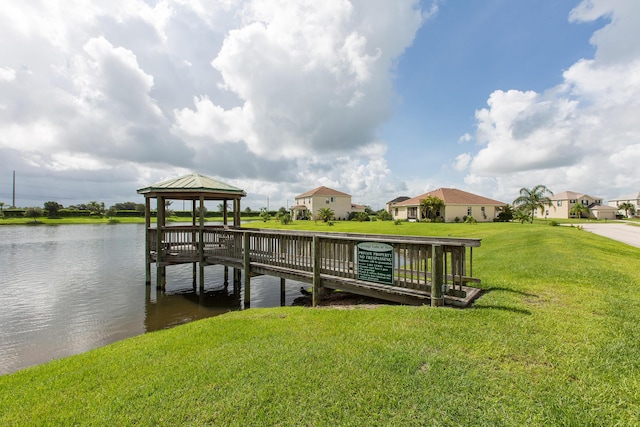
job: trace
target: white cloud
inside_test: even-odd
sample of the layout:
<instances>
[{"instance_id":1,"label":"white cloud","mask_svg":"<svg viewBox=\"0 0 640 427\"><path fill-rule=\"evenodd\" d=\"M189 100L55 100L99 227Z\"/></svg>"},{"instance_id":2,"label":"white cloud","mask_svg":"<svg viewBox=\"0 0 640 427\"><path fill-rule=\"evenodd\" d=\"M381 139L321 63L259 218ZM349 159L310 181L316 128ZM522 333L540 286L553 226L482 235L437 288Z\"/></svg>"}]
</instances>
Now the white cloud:
<instances>
[{"instance_id":1,"label":"white cloud","mask_svg":"<svg viewBox=\"0 0 640 427\"><path fill-rule=\"evenodd\" d=\"M636 24L640 18L640 4L636 2L610 2L585 0L570 14L573 21L588 21L607 16L612 20L593 35L591 41L598 47L595 59L582 59L565 71L563 83L542 93L514 90L493 92L487 101L488 107L476 112L477 128L476 139L480 147L470 161L466 182L480 183L485 177L506 193L514 188L543 184L557 191L570 190L583 191L609 197L629 191L637 191L637 184L640 180L640 170L636 167L637 147L640 143L640 68L640 47L634 42L640 34ZM465 153L456 158L456 166L463 166L467 159Z\"/></svg>"},{"instance_id":2,"label":"white cloud","mask_svg":"<svg viewBox=\"0 0 640 427\"><path fill-rule=\"evenodd\" d=\"M10 82L16 79L16 72L13 68L7 67L0 67L0 81Z\"/></svg>"},{"instance_id":3,"label":"white cloud","mask_svg":"<svg viewBox=\"0 0 640 427\"><path fill-rule=\"evenodd\" d=\"M83 0L56 2L37 1L9 3L0 10L0 100L0 166L23 167L33 176L99 173L103 176L119 176L123 167L130 171L125 180L146 183L174 174L196 170L232 182L241 182L259 195L266 193L294 194L304 183L306 190L326 181L353 192L386 191L384 181L389 173L384 156L384 143L378 141L377 130L391 112L393 65L411 43L422 23L437 7L423 13L417 0L340 0L291 2L282 0L229 0L213 2L179 0L87 2Z\"/></svg>"},{"instance_id":4,"label":"white cloud","mask_svg":"<svg viewBox=\"0 0 640 427\"><path fill-rule=\"evenodd\" d=\"M463 143L472 141L473 139L473 137L468 133L466 133L460 137L458 141L459 143Z\"/></svg>"}]
</instances>

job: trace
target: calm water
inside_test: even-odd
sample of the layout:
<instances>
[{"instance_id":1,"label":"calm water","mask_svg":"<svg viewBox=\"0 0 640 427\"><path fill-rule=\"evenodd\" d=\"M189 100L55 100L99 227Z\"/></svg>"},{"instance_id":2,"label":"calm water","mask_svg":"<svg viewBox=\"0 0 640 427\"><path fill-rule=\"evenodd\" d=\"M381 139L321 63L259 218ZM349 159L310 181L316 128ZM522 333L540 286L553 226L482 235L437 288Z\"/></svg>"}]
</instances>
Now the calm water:
<instances>
[{"instance_id":1,"label":"calm water","mask_svg":"<svg viewBox=\"0 0 640 427\"><path fill-rule=\"evenodd\" d=\"M225 288L224 266L205 267L205 290L203 294L193 288L191 264L167 267L167 292L156 292L154 264L151 287L145 286L144 260L144 224L117 224L113 225L0 226L0 375L59 358L79 353L129 337L240 309L243 303L241 289L233 289L233 269L229 269L228 284ZM252 278L251 307L274 307L280 305L280 279L266 276ZM286 304L290 305L300 294L300 282L287 281Z\"/></svg>"}]
</instances>

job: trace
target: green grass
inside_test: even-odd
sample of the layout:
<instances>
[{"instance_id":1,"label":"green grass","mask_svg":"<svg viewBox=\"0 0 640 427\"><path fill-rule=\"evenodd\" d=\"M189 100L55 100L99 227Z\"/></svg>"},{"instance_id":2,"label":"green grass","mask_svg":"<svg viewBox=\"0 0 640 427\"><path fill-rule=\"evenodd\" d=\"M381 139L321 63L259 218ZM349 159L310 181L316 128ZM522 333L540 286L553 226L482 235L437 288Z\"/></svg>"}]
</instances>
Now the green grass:
<instances>
[{"instance_id":1,"label":"green grass","mask_svg":"<svg viewBox=\"0 0 640 427\"><path fill-rule=\"evenodd\" d=\"M125 340L87 353L0 377L0 425L335 425L372 426L471 425L538 426L561 425L636 425L640 424L640 275L640 250L572 227L553 227L543 224L412 224L336 222L334 226L297 221L294 226L322 230L483 238L481 247L474 250L474 276L481 277L485 294L469 309L391 306L372 309L298 308L253 309L229 314ZM252 223L248 225L277 227L277 223Z\"/></svg>"}]
</instances>

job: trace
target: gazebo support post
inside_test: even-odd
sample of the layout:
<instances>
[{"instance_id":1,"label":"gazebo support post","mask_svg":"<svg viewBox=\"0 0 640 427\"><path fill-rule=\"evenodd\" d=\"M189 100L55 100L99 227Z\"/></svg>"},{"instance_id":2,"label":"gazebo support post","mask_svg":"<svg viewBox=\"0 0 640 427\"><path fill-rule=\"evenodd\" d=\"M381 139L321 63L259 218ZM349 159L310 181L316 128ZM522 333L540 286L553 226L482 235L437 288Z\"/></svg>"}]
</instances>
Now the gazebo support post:
<instances>
[{"instance_id":1,"label":"gazebo support post","mask_svg":"<svg viewBox=\"0 0 640 427\"><path fill-rule=\"evenodd\" d=\"M150 216L151 218L150 209L150 198L145 196L145 284L150 287L151 281L151 252L149 235L150 221Z\"/></svg>"},{"instance_id":2,"label":"gazebo support post","mask_svg":"<svg viewBox=\"0 0 640 427\"><path fill-rule=\"evenodd\" d=\"M164 289L166 285L166 268L163 264L164 260L163 248L165 217L165 201L164 197L159 195L157 198L157 226L156 224L157 231L156 254L156 285L157 289Z\"/></svg>"},{"instance_id":3,"label":"gazebo support post","mask_svg":"<svg viewBox=\"0 0 640 427\"><path fill-rule=\"evenodd\" d=\"M248 232L243 232L243 256L244 278L244 308L250 308L250 280L251 276L250 271L250 237Z\"/></svg>"},{"instance_id":4,"label":"gazebo support post","mask_svg":"<svg viewBox=\"0 0 640 427\"><path fill-rule=\"evenodd\" d=\"M197 283L197 262L193 262L192 265L192 284L194 292L195 292ZM196 223L196 199L192 200L192 226L195 227ZM196 236L195 233L196 232L192 233L192 244L196 244L195 243Z\"/></svg>"},{"instance_id":5,"label":"gazebo support post","mask_svg":"<svg viewBox=\"0 0 640 427\"><path fill-rule=\"evenodd\" d=\"M199 222L199 233L198 250L200 282L200 293L202 294L204 291L204 284L205 286L204 277L204 214L204 197L202 194L199 199L200 203Z\"/></svg>"}]
</instances>

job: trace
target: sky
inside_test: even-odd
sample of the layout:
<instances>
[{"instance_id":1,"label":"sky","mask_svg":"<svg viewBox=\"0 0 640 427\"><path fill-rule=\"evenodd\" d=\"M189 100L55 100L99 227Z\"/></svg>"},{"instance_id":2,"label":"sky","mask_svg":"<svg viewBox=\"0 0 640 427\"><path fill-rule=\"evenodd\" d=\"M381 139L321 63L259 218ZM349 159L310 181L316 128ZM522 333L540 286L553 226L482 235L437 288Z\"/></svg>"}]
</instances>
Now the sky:
<instances>
[{"instance_id":1,"label":"sky","mask_svg":"<svg viewBox=\"0 0 640 427\"><path fill-rule=\"evenodd\" d=\"M379 209L398 196L413 197L438 188L457 188L509 203L518 196L520 188L543 184L554 192L574 191L606 199L640 191L640 40L640 3L636 0L322 0L192 0L113 0L108 2L80 0L10 0L0 8L0 201L11 206L14 170L16 206L42 206L45 201L56 201L65 206L99 200L107 206L124 201L144 202L136 190L162 180L197 172L246 190L241 208L292 207L295 196L322 185L351 194L353 202Z\"/></svg>"}]
</instances>

